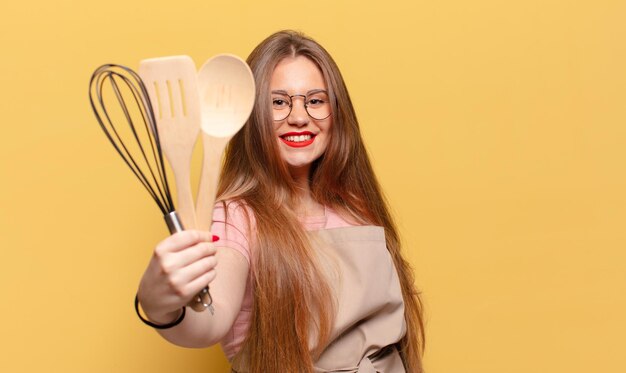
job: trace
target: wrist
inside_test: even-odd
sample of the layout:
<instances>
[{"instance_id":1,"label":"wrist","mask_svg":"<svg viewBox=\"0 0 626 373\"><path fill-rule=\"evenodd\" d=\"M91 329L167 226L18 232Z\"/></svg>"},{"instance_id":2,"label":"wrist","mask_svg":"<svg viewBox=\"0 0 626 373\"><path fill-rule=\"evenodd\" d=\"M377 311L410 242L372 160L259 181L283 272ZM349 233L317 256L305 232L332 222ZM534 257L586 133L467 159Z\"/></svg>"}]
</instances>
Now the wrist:
<instances>
[{"instance_id":1,"label":"wrist","mask_svg":"<svg viewBox=\"0 0 626 373\"><path fill-rule=\"evenodd\" d=\"M140 310L139 300L137 294L135 297L135 309L138 316L142 322L154 328L159 329L166 329L171 328L181 323L185 317L186 309L187 308L183 307L179 310L174 311L161 316L147 316L144 311L144 316L142 316L142 312Z\"/></svg>"}]
</instances>

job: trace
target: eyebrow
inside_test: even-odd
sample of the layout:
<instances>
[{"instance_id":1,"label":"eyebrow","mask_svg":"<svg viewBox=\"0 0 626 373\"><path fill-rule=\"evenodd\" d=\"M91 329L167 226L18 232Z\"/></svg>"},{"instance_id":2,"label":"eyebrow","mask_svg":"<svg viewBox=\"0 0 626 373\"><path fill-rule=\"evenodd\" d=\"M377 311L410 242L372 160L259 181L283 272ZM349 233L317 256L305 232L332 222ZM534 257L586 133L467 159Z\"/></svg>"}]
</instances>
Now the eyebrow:
<instances>
[{"instance_id":1,"label":"eyebrow","mask_svg":"<svg viewBox=\"0 0 626 373\"><path fill-rule=\"evenodd\" d=\"M318 93L328 93L327 90L323 89L312 89L314 90L309 90L305 95L307 96ZM284 90L272 90L271 93L274 94L280 94L289 96L288 92Z\"/></svg>"}]
</instances>

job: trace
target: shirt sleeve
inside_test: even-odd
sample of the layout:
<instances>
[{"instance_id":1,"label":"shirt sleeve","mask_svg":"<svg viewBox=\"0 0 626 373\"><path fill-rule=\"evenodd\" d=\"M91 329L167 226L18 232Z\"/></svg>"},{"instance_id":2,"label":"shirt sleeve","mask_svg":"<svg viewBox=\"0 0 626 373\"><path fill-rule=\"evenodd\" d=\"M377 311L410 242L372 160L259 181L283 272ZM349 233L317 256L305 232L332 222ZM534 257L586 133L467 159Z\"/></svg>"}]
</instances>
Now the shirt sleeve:
<instances>
[{"instance_id":1,"label":"shirt sleeve","mask_svg":"<svg viewBox=\"0 0 626 373\"><path fill-rule=\"evenodd\" d=\"M215 205L213 213L213 222L211 230L212 234L218 236L219 240L213 244L216 247L228 247L241 253L250 265L251 228L253 225L253 215L245 206L238 202L225 202L226 208L221 201Z\"/></svg>"}]
</instances>

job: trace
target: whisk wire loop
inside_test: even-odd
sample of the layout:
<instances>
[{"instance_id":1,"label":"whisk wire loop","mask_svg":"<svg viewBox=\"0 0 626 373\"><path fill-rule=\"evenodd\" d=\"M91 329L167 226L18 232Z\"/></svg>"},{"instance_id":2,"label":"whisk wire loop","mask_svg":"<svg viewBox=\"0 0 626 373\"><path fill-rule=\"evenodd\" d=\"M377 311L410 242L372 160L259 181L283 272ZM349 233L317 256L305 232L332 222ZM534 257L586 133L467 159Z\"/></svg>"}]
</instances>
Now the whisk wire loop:
<instances>
[{"instance_id":1,"label":"whisk wire loop","mask_svg":"<svg viewBox=\"0 0 626 373\"><path fill-rule=\"evenodd\" d=\"M120 90L115 78L117 76L123 79L127 84L130 83L126 78L117 74L111 74L110 78L112 87L118 101L135 139L144 161L148 164L150 164L144 148L143 143L140 139L136 126L134 124L125 99ZM157 127L151 125L148 129L149 121L150 116L145 116L145 109L138 98L135 86L129 85L135 103L140 107L143 119L145 131L153 134L158 137L158 132ZM167 189L168 185L163 180L164 173L161 172L161 168L157 168L157 172L161 183L155 183L161 200L166 200L166 196L171 195ZM163 160L157 160L157 157L160 153L160 142L157 142L155 147L155 142L152 136L148 136L150 150L154 159L155 164L160 165ZM148 171L153 180L157 179L152 168L148 166Z\"/></svg>"},{"instance_id":2,"label":"whisk wire loop","mask_svg":"<svg viewBox=\"0 0 626 373\"><path fill-rule=\"evenodd\" d=\"M100 126L111 144L157 204L164 216L175 210L168 182L153 108L144 84L139 76L131 69L122 65L106 64L98 68L91 77L89 92L90 103ZM120 126L116 126L109 109L109 105L117 105L121 111L129 130L132 135L127 139L123 139L118 130ZM138 110L143 126L139 126L131 113L129 102ZM112 90L115 98L115 102L109 102L103 93L108 86ZM134 141L139 151L139 155L133 155L127 145L128 141ZM149 140L142 140L139 131L145 131L145 137ZM122 87L130 91L130 96L124 93ZM150 160L149 152L152 156Z\"/></svg>"}]
</instances>

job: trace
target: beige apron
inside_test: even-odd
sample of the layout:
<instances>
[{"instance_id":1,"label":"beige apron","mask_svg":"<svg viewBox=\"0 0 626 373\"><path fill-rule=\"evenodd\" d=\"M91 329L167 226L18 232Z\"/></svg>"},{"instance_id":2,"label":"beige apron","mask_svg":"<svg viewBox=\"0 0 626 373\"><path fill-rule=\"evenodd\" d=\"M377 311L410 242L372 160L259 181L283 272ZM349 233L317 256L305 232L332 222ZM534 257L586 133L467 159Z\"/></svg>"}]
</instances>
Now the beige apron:
<instances>
[{"instance_id":1,"label":"beige apron","mask_svg":"<svg viewBox=\"0 0 626 373\"><path fill-rule=\"evenodd\" d=\"M402 338L406 331L403 302L399 280L392 259L386 247L383 227L357 226L352 227L327 229L309 232L313 247L322 254L322 262L328 265L331 285L337 297L336 301L337 313L331 335L331 342L314 364L314 372L353 373L405 373L400 356L394 344ZM234 372L243 373L247 372L245 351L243 350L233 358L232 367Z\"/></svg>"}]
</instances>

